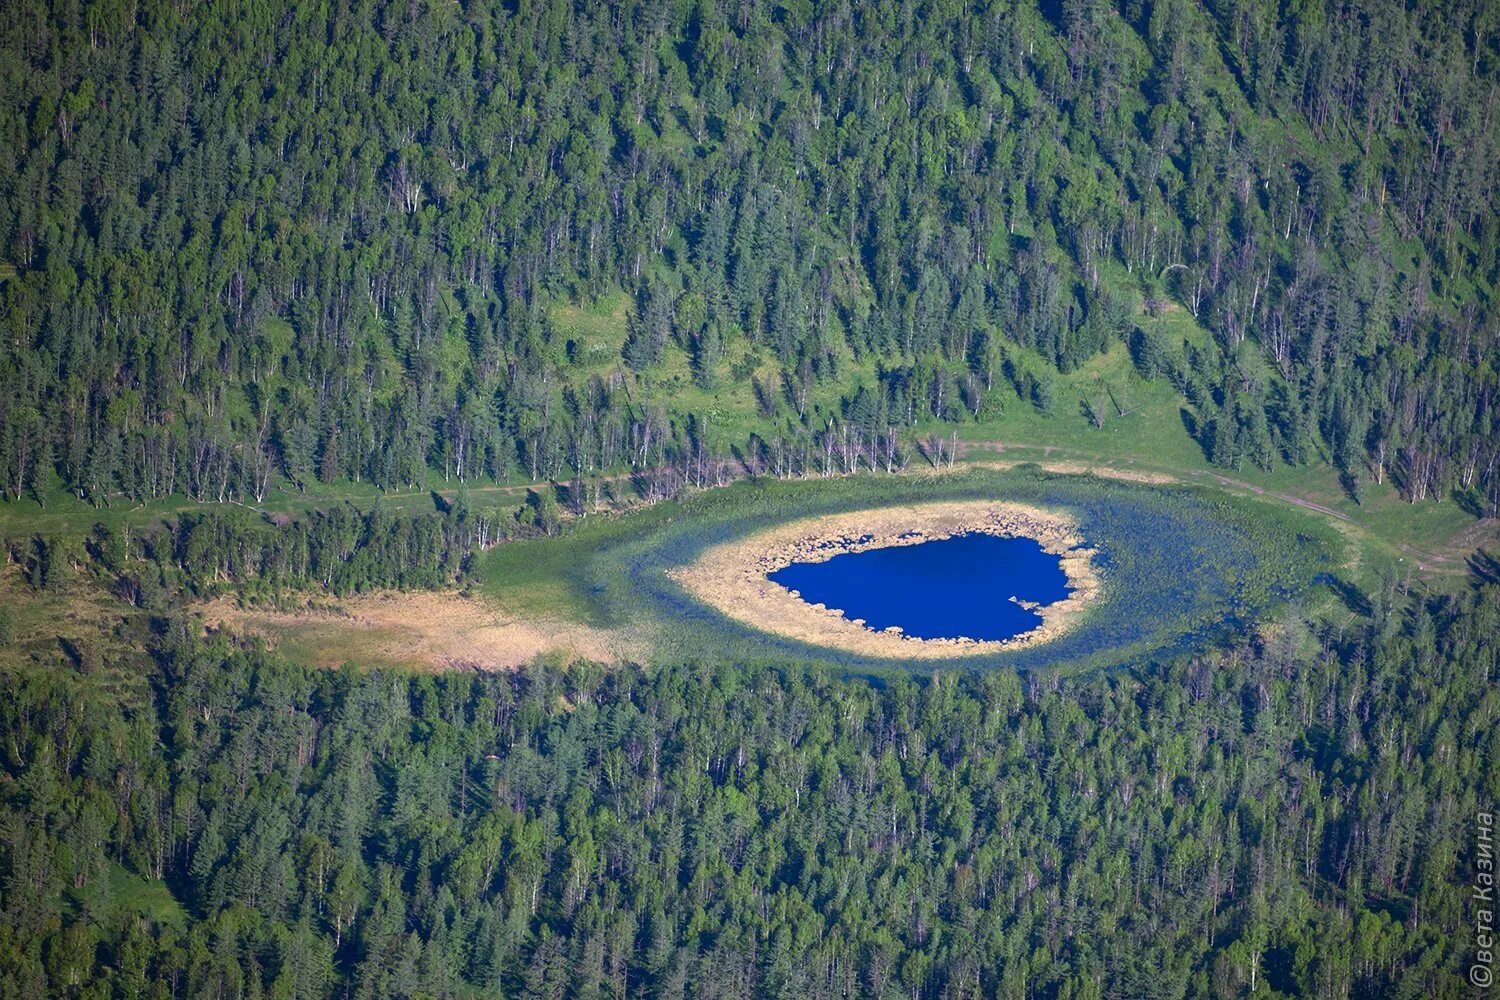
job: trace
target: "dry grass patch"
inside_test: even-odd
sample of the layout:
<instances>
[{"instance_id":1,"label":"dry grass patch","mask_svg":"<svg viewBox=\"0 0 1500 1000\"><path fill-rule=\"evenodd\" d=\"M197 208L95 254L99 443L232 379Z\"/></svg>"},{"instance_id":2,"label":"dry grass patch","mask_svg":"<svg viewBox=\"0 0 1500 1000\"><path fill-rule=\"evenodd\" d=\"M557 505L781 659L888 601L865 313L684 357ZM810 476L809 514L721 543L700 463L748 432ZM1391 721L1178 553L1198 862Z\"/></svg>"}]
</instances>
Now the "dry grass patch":
<instances>
[{"instance_id":1,"label":"dry grass patch","mask_svg":"<svg viewBox=\"0 0 1500 1000\"><path fill-rule=\"evenodd\" d=\"M964 459L962 464L949 469L933 470L933 474L942 474L962 472L966 469L985 469L997 471L1008 471L1023 465L1035 466L1049 473L1061 475L1088 475L1097 478L1153 485L1173 485L1181 482L1180 478L1164 472L1117 467L1089 462L1075 461L1038 460L1027 458L1009 459Z\"/></svg>"},{"instance_id":2,"label":"dry grass patch","mask_svg":"<svg viewBox=\"0 0 1500 1000\"><path fill-rule=\"evenodd\" d=\"M223 597L199 608L207 628L259 635L291 657L331 669L348 662L363 666L394 666L431 670L503 670L517 668L543 656L611 662L640 658L645 651L643 642L606 630L577 624L516 615L492 600L453 593L387 592L354 597L290 611L242 607Z\"/></svg>"},{"instance_id":3,"label":"dry grass patch","mask_svg":"<svg viewBox=\"0 0 1500 1000\"><path fill-rule=\"evenodd\" d=\"M1041 469L1050 473L1072 475L1090 475L1100 478L1154 485L1170 485L1180 482L1176 477L1165 473L1135 469L1126 469L1090 463L1070 461L1040 462Z\"/></svg>"}]
</instances>

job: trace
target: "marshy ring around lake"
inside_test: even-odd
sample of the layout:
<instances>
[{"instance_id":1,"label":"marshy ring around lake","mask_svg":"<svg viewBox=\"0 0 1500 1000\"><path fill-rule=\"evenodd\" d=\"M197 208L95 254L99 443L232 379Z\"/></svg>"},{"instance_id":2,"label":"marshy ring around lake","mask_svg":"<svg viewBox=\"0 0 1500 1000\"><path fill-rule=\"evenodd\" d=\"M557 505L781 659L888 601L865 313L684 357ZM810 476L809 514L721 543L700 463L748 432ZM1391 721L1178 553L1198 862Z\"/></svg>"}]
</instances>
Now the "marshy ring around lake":
<instances>
[{"instance_id":1,"label":"marshy ring around lake","mask_svg":"<svg viewBox=\"0 0 1500 1000\"><path fill-rule=\"evenodd\" d=\"M1310 514L1203 486L1126 481L1022 466L1008 469L976 468L929 476L874 475L810 480L757 479L616 516L591 517L573 524L563 537L496 546L479 563L486 589L509 607L538 609L552 620L575 620L647 644L656 659L699 663L768 661L817 663L874 677L907 670L960 668L1076 671L1115 667L1194 650L1309 593L1323 574L1340 572L1349 548L1343 536Z\"/></svg>"},{"instance_id":2,"label":"marshy ring around lake","mask_svg":"<svg viewBox=\"0 0 1500 1000\"><path fill-rule=\"evenodd\" d=\"M957 500L898 505L802 518L708 548L692 563L668 571L670 576L696 598L745 625L805 643L863 656L932 660L995 653L1048 642L1074 628L1104 587L1094 556L1075 518L1062 511L1028 504L988 500Z\"/></svg>"}]
</instances>

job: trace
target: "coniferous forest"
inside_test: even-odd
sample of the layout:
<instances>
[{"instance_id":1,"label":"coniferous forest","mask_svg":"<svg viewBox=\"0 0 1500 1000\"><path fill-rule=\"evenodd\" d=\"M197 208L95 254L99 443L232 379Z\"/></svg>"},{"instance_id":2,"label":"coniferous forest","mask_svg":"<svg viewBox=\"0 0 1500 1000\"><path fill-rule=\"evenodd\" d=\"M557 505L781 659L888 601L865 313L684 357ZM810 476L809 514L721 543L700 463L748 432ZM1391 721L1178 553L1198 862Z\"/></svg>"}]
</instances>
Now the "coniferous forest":
<instances>
[{"instance_id":1,"label":"coniferous forest","mask_svg":"<svg viewBox=\"0 0 1500 1000\"><path fill-rule=\"evenodd\" d=\"M1065 373L1120 341L1182 393L1205 451L1220 466L1331 461L1357 480L1394 480L1413 501L1476 487L1498 496L1495 282L1500 278L1500 11L1491 3L1100 2L567 4L466 2L207 5L25 2L0 22L0 317L0 485L14 498L60 483L83 498L262 498L273 479L421 484L432 470L458 477L568 478L628 464L658 465L692 442L694 419L670 387L638 388L632 375L684 353L699 387L757 378L758 412L736 447L819 433L850 416L871 436L924 421L972 421L997 388L1050 408L1047 376L1016 363L1023 354ZM548 306L614 293L630 302L622 344L564 339ZM1152 309L1185 309L1210 337L1184 345L1141 336L1132 318L1141 296Z\"/></svg>"},{"instance_id":2,"label":"coniferous forest","mask_svg":"<svg viewBox=\"0 0 1500 1000\"><path fill-rule=\"evenodd\" d=\"M95 696L86 676L31 676L7 688L3 706L1 983L7 996L681 997L686 996L892 997L1465 996L1475 814L1500 796L1500 737L1495 730L1500 594L1492 583L1465 599L1395 611L1379 625L1317 632L1302 652L1287 639L1237 645L1160 668L1059 686L1006 672L883 684L768 664L531 671L521 675L400 676L306 670L172 627L157 637L149 709Z\"/></svg>"},{"instance_id":3,"label":"coniferous forest","mask_svg":"<svg viewBox=\"0 0 1500 1000\"><path fill-rule=\"evenodd\" d=\"M1466 997L1495 972L1492 827L1500 785L1500 5L1488 0L781 0L329 0L323 3L12 0L0 16L0 998L895 998ZM601 632L640 625L575 578L581 549L701 515L678 498L756 489L756 480L835 479L848 498L875 476L940 475L994 442L1025 443L1049 457L1139 467L1134 485L1235 492L1325 523L1321 569L1162 648L1083 670L895 666L867 672L819 655L671 653L603 658L547 651L521 663L318 667L299 643L204 616L249 609L365 627L350 598L444 597L468 606L532 594L505 614ZM1239 537L1312 540L1270 517Z\"/></svg>"}]
</instances>

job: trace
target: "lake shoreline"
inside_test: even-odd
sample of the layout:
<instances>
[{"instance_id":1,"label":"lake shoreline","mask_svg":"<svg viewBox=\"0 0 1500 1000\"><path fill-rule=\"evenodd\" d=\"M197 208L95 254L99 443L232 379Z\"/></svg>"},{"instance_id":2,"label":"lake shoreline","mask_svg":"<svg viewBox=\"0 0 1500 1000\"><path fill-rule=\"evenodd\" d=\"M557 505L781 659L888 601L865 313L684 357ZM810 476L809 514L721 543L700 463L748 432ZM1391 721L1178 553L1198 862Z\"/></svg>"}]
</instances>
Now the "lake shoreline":
<instances>
[{"instance_id":1,"label":"lake shoreline","mask_svg":"<svg viewBox=\"0 0 1500 1000\"><path fill-rule=\"evenodd\" d=\"M1019 503L985 500L907 504L801 519L707 549L692 564L670 571L671 577L692 595L734 619L759 630L813 644L880 658L928 660L997 653L1051 641L1072 628L1101 592L1102 582L1077 522L1065 512ZM841 554L933 541L970 533L1029 538L1058 558L1071 590L1065 599L1033 609L1042 619L1037 627L1005 640L977 640L965 637L915 638L894 627L877 631L835 609L804 601L798 594L770 580L768 575L794 563L822 562Z\"/></svg>"}]
</instances>

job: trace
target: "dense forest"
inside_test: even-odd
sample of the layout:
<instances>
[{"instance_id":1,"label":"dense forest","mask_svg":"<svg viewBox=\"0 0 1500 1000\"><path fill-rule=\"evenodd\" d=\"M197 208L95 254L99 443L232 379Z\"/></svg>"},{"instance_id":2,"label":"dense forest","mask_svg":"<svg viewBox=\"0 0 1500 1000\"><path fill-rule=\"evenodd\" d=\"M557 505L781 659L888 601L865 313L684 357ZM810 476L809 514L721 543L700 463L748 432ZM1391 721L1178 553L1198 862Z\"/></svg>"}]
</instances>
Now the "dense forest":
<instances>
[{"instance_id":1,"label":"dense forest","mask_svg":"<svg viewBox=\"0 0 1500 1000\"><path fill-rule=\"evenodd\" d=\"M1470 996L1482 823L1500 801L1500 5L1491 0L13 0L0 16L0 998L1112 998ZM506 572L535 588L535 615L603 632L627 604L676 610L649 586L696 524L702 545L773 518L861 499L907 502L934 480L892 476L921 455L952 472L963 442L1005 446L1007 421L1094 435L1108 405L1069 394L1096 370L1128 377L1193 463L1109 473L1213 496L1200 505L1245 531L1214 534L1206 519L1143 540L1181 595L1219 577L1195 572L1215 545L1267 557L1324 544L1253 505L1327 518L1328 547L1298 569L1224 560L1224 612L1091 670L839 671L810 645L641 645L645 663L596 663L548 646L515 672L318 669L293 644L239 632L204 608L307 613L367 628L339 602L400 600L403 589L500 614ZM881 478L744 485L636 515L568 517L737 479L882 472ZM1347 500L1216 474L1322 465ZM1101 608L1168 618L1181 603L1138 589ZM1127 569L1133 549L1098 542L1103 573ZM1058 478L1113 461L1107 436Z\"/></svg>"},{"instance_id":2,"label":"dense forest","mask_svg":"<svg viewBox=\"0 0 1500 1000\"><path fill-rule=\"evenodd\" d=\"M1065 682L1007 672L872 684L789 665L711 665L436 676L308 670L165 618L158 620L151 696L129 708L71 670L30 674L0 695L0 995L22 997L893 997L1467 996L1477 815L1500 798L1500 591L1491 583L1460 599L1380 598L1389 612L1339 628L1292 624L1213 653Z\"/></svg>"},{"instance_id":3,"label":"dense forest","mask_svg":"<svg viewBox=\"0 0 1500 1000\"><path fill-rule=\"evenodd\" d=\"M701 388L754 379L761 403L748 455L833 435L857 465L897 434L920 423L986 419L985 397L1008 392L1050 410L1046 370L1069 371L1112 344L1129 344L1142 371L1179 388L1207 457L1221 465L1332 462L1353 482L1391 481L1413 502L1478 487L1500 502L1496 286L1500 265L1500 8L1488 2L1161 0L893 4L708 0L670 4L533 2L123 3L112 0L21 0L0 26L0 489L43 499L57 481L81 497L260 499L275 485L356 479L394 488L440 476L557 479L677 461L705 417L635 379L681 353ZM627 336L603 358L559 332L552 307L628 296ZM1136 329L1140 312L1187 311L1204 338L1165 343ZM808 404L813 386L831 387L834 404Z\"/></svg>"}]
</instances>

